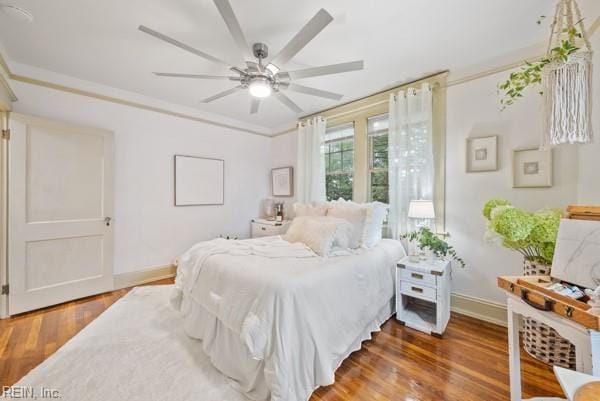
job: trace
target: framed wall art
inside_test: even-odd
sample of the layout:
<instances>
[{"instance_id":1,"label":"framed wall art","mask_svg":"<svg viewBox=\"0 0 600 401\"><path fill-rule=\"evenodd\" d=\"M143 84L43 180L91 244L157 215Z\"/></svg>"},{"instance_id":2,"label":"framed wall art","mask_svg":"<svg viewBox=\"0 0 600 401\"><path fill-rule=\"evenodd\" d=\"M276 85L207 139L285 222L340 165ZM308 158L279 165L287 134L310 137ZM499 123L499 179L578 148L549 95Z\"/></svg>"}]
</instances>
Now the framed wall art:
<instances>
[{"instance_id":1,"label":"framed wall art","mask_svg":"<svg viewBox=\"0 0 600 401\"><path fill-rule=\"evenodd\" d=\"M498 168L498 136L495 135L487 137L467 138L466 143L466 168L467 172L477 172L496 171Z\"/></svg>"},{"instance_id":2,"label":"framed wall art","mask_svg":"<svg viewBox=\"0 0 600 401\"><path fill-rule=\"evenodd\" d=\"M174 180L175 184L174 193L174 198L175 206L218 205L224 205L224 160L184 155L174 155Z\"/></svg>"},{"instance_id":3,"label":"framed wall art","mask_svg":"<svg viewBox=\"0 0 600 401\"><path fill-rule=\"evenodd\" d=\"M291 167L272 168L271 174L272 192L272 196L281 197L289 197L293 196L293 168Z\"/></svg>"},{"instance_id":4,"label":"framed wall art","mask_svg":"<svg viewBox=\"0 0 600 401\"><path fill-rule=\"evenodd\" d=\"M513 152L513 188L529 188L552 187L552 150L540 150L537 148L529 148L527 149L515 149Z\"/></svg>"}]
</instances>

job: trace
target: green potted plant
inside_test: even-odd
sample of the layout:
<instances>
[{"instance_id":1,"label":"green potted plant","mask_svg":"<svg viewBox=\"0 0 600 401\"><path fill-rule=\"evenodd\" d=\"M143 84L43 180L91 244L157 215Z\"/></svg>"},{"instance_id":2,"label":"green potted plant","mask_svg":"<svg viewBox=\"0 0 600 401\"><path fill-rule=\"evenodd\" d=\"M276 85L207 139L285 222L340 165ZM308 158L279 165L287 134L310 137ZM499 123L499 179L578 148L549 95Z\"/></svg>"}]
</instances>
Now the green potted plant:
<instances>
[{"instance_id":1,"label":"green potted plant","mask_svg":"<svg viewBox=\"0 0 600 401\"><path fill-rule=\"evenodd\" d=\"M417 242L418 247L423 251L429 251L435 257L439 259L444 259L449 256L463 267L465 267L465 263L463 259L458 256L454 248L426 227L423 227L418 230L401 235L401 238Z\"/></svg>"},{"instance_id":2,"label":"green potted plant","mask_svg":"<svg viewBox=\"0 0 600 401\"><path fill-rule=\"evenodd\" d=\"M488 228L486 234L487 242L498 243L507 248L523 254L526 273L534 272L541 275L549 274L550 266L552 262L560 220L563 214L561 210L549 209L543 209L533 213L528 212L513 206L508 201L501 199L492 199L484 205L483 214L488 221Z\"/></svg>"},{"instance_id":3,"label":"green potted plant","mask_svg":"<svg viewBox=\"0 0 600 401\"><path fill-rule=\"evenodd\" d=\"M501 199L490 199L483 208L483 215L487 220L488 228L485 235L488 242L498 243L507 248L523 254L523 275L550 275L551 266L554 253L560 220L563 215L562 210L543 209L533 213L528 212L513 206L508 201ZM526 351L535 358L551 365L557 365L569 368L575 365L575 353L574 346L567 340L563 338L553 329L531 318L525 318L523 330L525 334L523 344Z\"/></svg>"}]
</instances>

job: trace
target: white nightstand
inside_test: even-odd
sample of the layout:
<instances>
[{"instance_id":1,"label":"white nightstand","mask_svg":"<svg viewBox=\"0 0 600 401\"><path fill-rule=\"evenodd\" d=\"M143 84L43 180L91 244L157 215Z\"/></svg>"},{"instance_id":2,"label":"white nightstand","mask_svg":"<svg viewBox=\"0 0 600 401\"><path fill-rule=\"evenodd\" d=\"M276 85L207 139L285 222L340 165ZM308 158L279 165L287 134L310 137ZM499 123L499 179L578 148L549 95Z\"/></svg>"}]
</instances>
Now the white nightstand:
<instances>
[{"instance_id":1,"label":"white nightstand","mask_svg":"<svg viewBox=\"0 0 600 401\"><path fill-rule=\"evenodd\" d=\"M411 262L408 256L397 263L396 276L396 318L408 327L433 335L441 336L445 330L450 317L451 268L450 261L437 261L433 263L419 262Z\"/></svg>"},{"instance_id":2,"label":"white nightstand","mask_svg":"<svg viewBox=\"0 0 600 401\"><path fill-rule=\"evenodd\" d=\"M285 234L291 223L288 219L282 222L278 222L261 219L253 219L251 223L251 237L254 238L281 235Z\"/></svg>"}]
</instances>

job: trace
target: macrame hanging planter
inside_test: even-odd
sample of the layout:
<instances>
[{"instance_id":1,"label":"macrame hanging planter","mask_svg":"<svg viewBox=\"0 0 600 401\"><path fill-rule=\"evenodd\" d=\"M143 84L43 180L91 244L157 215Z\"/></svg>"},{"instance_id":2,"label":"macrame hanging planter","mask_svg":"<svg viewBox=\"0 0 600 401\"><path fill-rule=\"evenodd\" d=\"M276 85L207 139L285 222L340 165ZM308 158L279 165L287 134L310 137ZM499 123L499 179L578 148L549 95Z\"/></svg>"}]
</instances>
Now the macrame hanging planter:
<instances>
[{"instance_id":1,"label":"macrame hanging planter","mask_svg":"<svg viewBox=\"0 0 600 401\"><path fill-rule=\"evenodd\" d=\"M592 139L591 115L592 111L592 50L584 28L580 10L575 0L560 0L557 6L548 48L548 57L550 57L551 50L561 45L569 32L576 28L579 33L581 45L578 45L579 49L564 59L555 59L542 69L542 81L545 103L544 112L545 127L541 142L541 148L544 149L561 144L579 144L590 143Z\"/></svg>"}]
</instances>

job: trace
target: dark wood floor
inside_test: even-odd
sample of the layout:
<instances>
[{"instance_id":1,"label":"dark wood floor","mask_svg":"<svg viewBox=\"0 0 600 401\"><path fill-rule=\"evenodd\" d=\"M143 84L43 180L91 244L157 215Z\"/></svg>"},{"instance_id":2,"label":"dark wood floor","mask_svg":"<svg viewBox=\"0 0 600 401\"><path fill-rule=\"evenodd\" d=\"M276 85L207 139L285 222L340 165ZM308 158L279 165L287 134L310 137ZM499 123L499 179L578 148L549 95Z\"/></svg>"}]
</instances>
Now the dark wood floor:
<instances>
[{"instance_id":1,"label":"dark wood floor","mask_svg":"<svg viewBox=\"0 0 600 401\"><path fill-rule=\"evenodd\" d=\"M392 319L384 325L381 332L375 334L373 340L363 343L362 349L349 357L336 372L336 384L316 390L310 401L374 400L435 401L509 401L508 379L507 332L505 328L460 315L454 313L443 339L435 338L402 326ZM0 386L11 385L44 360L129 290L124 289L20 315L0 321ZM562 394L550 368L522 354L523 390L526 398L537 396L561 396ZM167 284L172 280L165 280L151 284Z\"/></svg>"}]
</instances>

